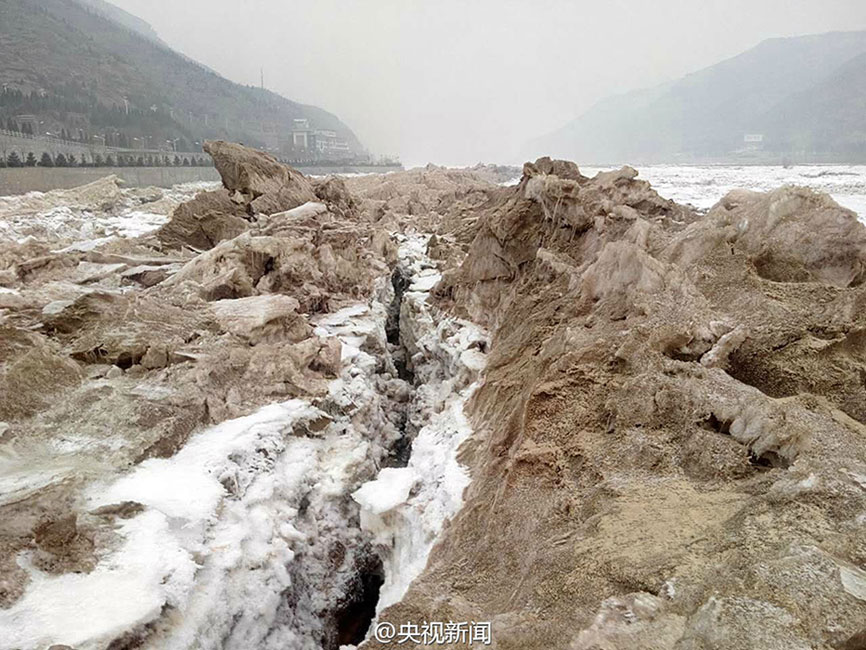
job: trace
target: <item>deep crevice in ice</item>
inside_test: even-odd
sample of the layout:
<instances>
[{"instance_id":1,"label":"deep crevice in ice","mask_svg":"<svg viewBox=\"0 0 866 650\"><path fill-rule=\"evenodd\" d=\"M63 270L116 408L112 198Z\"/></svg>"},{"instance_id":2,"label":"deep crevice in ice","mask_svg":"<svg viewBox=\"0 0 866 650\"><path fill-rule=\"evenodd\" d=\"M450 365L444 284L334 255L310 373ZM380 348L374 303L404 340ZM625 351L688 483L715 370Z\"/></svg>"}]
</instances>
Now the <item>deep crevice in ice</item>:
<instances>
[{"instance_id":1,"label":"deep crevice in ice","mask_svg":"<svg viewBox=\"0 0 866 650\"><path fill-rule=\"evenodd\" d=\"M401 314L404 295L411 285L411 278L410 273L403 265L398 265L391 277L391 284L394 292L394 296L388 310L388 318L386 324L386 339L391 346L391 354L394 365L398 371L398 375L403 381L414 383L415 377L410 365L406 349L403 343L400 329L401 321Z\"/></svg>"},{"instance_id":2,"label":"deep crevice in ice","mask_svg":"<svg viewBox=\"0 0 866 650\"><path fill-rule=\"evenodd\" d=\"M398 376L410 388L414 385L415 376L408 359L409 352L403 342L401 331L402 308L404 296L411 285L411 271L403 264L399 264L392 273L391 282L393 297L389 306L385 329L391 363L396 370ZM399 406L396 425L400 435L394 442L382 464L383 467L405 467L408 463L411 452L412 434L409 425L409 409L410 399Z\"/></svg>"},{"instance_id":3,"label":"deep crevice in ice","mask_svg":"<svg viewBox=\"0 0 866 650\"><path fill-rule=\"evenodd\" d=\"M411 284L410 278L407 275L406 269L398 265L392 274L391 279L391 285L394 292L393 298L389 306L387 320L385 328L387 340L391 345L399 345L400 341L400 311L404 294Z\"/></svg>"},{"instance_id":4,"label":"deep crevice in ice","mask_svg":"<svg viewBox=\"0 0 866 650\"><path fill-rule=\"evenodd\" d=\"M402 599L410 584L424 569L428 556L446 521L457 513L462 503L462 493L470 479L457 459L458 448L473 433L462 409L474 391L485 363L487 336L473 324L447 316L428 302L429 294L441 277L425 253L427 237L409 236L402 242L400 256L410 283L403 296L400 313L400 343L416 379L409 402L406 432L411 451L406 467L384 467L375 479L362 486L352 495L361 506L360 519L362 529L371 534L382 556L386 574L376 614Z\"/></svg>"},{"instance_id":5,"label":"deep crevice in ice","mask_svg":"<svg viewBox=\"0 0 866 650\"><path fill-rule=\"evenodd\" d=\"M350 585L350 590L333 615L336 629L336 638L333 644L325 646L324 650L338 650L342 646L359 644L364 640L375 617L381 589L384 582L384 567L381 559L375 555L369 555L363 566L359 567L357 575Z\"/></svg>"}]
</instances>

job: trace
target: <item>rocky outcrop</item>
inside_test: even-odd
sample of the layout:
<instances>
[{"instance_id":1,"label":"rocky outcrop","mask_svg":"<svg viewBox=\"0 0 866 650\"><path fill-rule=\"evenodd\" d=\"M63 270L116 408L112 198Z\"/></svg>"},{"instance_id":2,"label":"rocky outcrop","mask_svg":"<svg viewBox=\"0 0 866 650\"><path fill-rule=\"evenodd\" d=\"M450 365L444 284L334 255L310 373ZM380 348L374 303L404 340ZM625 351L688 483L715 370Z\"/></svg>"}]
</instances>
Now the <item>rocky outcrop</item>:
<instances>
[{"instance_id":1,"label":"rocky outcrop","mask_svg":"<svg viewBox=\"0 0 866 650\"><path fill-rule=\"evenodd\" d=\"M212 148L240 204L225 189L205 192L177 207L155 236L143 229L140 238L134 228L104 237L78 223L97 211L107 224L123 221L114 211L141 209L142 202L157 200L156 193L123 191L111 180L79 191L47 196L44 207L34 198L12 201L10 210L30 210L29 239L17 240L25 221L0 246L0 443L4 477L0 482L0 607L11 607L27 590L31 575L16 562L20 552L30 552L34 566L50 573L90 572L116 540L114 516L88 513L87 486L144 462L174 457L198 430L252 413L264 405L297 399L322 400L343 369L341 340L314 330L312 318L370 298L378 278L387 278L395 258L391 236L369 224L358 223L354 199L336 178L321 185L322 204L307 181L297 173L248 151L216 146ZM76 204L75 212L57 207L58 200Z\"/></svg>"},{"instance_id":2,"label":"rocky outcrop","mask_svg":"<svg viewBox=\"0 0 866 650\"><path fill-rule=\"evenodd\" d=\"M268 340L286 340L296 342L306 339L311 335L312 329L298 312L299 304L297 300L284 295L277 294L248 297L232 300L221 300L210 305L218 321L225 330L244 339L253 345Z\"/></svg>"},{"instance_id":3,"label":"rocky outcrop","mask_svg":"<svg viewBox=\"0 0 866 650\"><path fill-rule=\"evenodd\" d=\"M704 218L660 198L628 168L586 179L572 164L543 160L525 167L523 181L484 209L466 258L436 288L445 304L495 329L485 379L470 406L477 439L463 450L473 475L464 506L404 599L383 613L386 622L491 620L496 648L723 650L856 647L866 616L866 558L854 532L866 505L866 405L862 263L864 226L832 200L795 187L761 195L730 194ZM387 647L370 640L364 648Z\"/></svg>"},{"instance_id":4,"label":"rocky outcrop","mask_svg":"<svg viewBox=\"0 0 866 650\"><path fill-rule=\"evenodd\" d=\"M0 434L0 622L31 613L30 589L76 572L76 582L128 569L119 538L154 548L184 549L168 572L133 576L156 594L152 609L123 613L141 625L95 642L158 647L176 632L207 648L225 645L225 639L277 638L285 647L358 643L381 595L381 622L490 621L496 648L586 650L858 649L866 620L866 557L860 535L866 510L866 337L865 228L828 197L790 186L764 194L733 192L705 215L662 198L629 167L587 178L574 163L544 159L526 165L517 186L492 184L505 171L428 168L390 175L307 182L269 158L234 146L211 145L229 187L180 207L159 235L13 239L0 243ZM315 639L292 636L298 629L317 630ZM55 625L50 641L69 641ZM120 204L138 200L121 191Z\"/></svg>"},{"instance_id":5,"label":"rocky outcrop","mask_svg":"<svg viewBox=\"0 0 866 650\"><path fill-rule=\"evenodd\" d=\"M358 203L344 179L336 176L330 176L314 183L314 191L318 200L327 205L330 211L342 218L357 218L359 207Z\"/></svg>"},{"instance_id":6,"label":"rocky outcrop","mask_svg":"<svg viewBox=\"0 0 866 650\"><path fill-rule=\"evenodd\" d=\"M205 143L205 150L210 153L223 181L224 189L204 192L175 209L169 222L157 232L158 239L167 248L191 248L198 251L210 250L220 243L267 222L270 216L289 212L306 204L320 201L329 213L340 219L357 220L357 204L342 179L331 177L313 184L303 175L266 154L237 144L218 141Z\"/></svg>"},{"instance_id":7,"label":"rocky outcrop","mask_svg":"<svg viewBox=\"0 0 866 650\"><path fill-rule=\"evenodd\" d=\"M740 191L731 192L711 212L701 226L696 225L693 236L700 237L700 230L736 231L736 235L731 237L733 246L748 255L759 276L777 282L815 282L844 287L858 286L866 282L866 232L854 213L841 207L828 196L805 188L784 187L765 194Z\"/></svg>"},{"instance_id":8,"label":"rocky outcrop","mask_svg":"<svg viewBox=\"0 0 866 650\"><path fill-rule=\"evenodd\" d=\"M316 196L310 183L303 175L290 167L280 163L270 155L237 144L220 141L205 142L204 150L210 154L226 188L234 202L244 207L250 216L261 213L268 214L289 210L310 201L316 201Z\"/></svg>"},{"instance_id":9,"label":"rocky outcrop","mask_svg":"<svg viewBox=\"0 0 866 650\"><path fill-rule=\"evenodd\" d=\"M233 238L250 228L246 207L231 200L229 193L225 189L199 193L194 199L179 206L175 209L169 222L162 227L156 234L161 243L168 248L177 248L188 247L201 251L211 249L221 241Z\"/></svg>"}]
</instances>

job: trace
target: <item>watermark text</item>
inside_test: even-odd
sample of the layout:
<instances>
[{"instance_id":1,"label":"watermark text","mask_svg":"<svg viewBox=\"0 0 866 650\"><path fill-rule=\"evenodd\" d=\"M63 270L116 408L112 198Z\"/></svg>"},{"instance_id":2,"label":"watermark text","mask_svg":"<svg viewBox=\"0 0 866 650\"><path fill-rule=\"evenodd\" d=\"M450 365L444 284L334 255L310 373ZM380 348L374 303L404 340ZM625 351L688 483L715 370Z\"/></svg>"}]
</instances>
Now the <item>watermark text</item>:
<instances>
[{"instance_id":1,"label":"watermark text","mask_svg":"<svg viewBox=\"0 0 866 650\"><path fill-rule=\"evenodd\" d=\"M374 638L382 644L404 645L408 644L433 646L456 645L463 645L469 647L479 647L491 645L491 624L487 622L441 622L405 623L398 626L389 622L378 622L374 631Z\"/></svg>"}]
</instances>

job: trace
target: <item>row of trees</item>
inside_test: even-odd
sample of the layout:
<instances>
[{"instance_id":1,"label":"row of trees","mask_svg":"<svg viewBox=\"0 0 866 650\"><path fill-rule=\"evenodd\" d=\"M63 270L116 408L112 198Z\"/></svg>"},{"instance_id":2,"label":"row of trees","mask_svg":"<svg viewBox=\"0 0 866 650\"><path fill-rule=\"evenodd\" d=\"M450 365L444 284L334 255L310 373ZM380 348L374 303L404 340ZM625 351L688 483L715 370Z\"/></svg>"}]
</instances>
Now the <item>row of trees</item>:
<instances>
[{"instance_id":1,"label":"row of trees","mask_svg":"<svg viewBox=\"0 0 866 650\"><path fill-rule=\"evenodd\" d=\"M194 143L202 138L194 136L188 127L174 117L172 109L151 104L142 97L130 97L126 103L107 105L100 100L94 89L90 89L83 83L70 82L53 86L52 91L25 91L5 86L0 89L0 128L28 135L44 135L48 129L61 139L124 148L138 148L136 138L142 143L141 148L155 148L156 144L171 141L175 151L193 153L201 150ZM36 116L38 127L19 119L24 114Z\"/></svg>"},{"instance_id":2,"label":"row of trees","mask_svg":"<svg viewBox=\"0 0 866 650\"><path fill-rule=\"evenodd\" d=\"M211 166L210 160L204 157L181 157L176 155L172 158L168 156L138 156L118 155L116 158L110 154L104 157L96 153L89 162L83 155L80 160L73 154L58 154L54 156L45 151L38 160L35 154L31 152L23 159L16 151L4 156L0 156L0 167L18 168L25 167L182 167Z\"/></svg>"}]
</instances>

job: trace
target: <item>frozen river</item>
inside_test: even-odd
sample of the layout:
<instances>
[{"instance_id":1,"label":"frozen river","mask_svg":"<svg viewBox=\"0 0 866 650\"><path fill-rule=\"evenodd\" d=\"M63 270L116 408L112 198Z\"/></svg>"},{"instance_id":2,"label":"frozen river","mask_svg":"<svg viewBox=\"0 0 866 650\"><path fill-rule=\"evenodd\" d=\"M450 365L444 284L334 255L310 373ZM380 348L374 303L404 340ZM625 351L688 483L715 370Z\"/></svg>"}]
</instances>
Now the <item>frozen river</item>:
<instances>
[{"instance_id":1,"label":"frozen river","mask_svg":"<svg viewBox=\"0 0 866 650\"><path fill-rule=\"evenodd\" d=\"M804 186L828 193L840 204L857 212L862 220L866 220L866 165L817 165L784 167L776 166L686 166L654 165L638 168L641 178L648 180L661 195L681 203L687 203L701 209L708 209L732 189L770 190L786 184ZM590 176L607 168L581 167L582 173Z\"/></svg>"}]
</instances>

